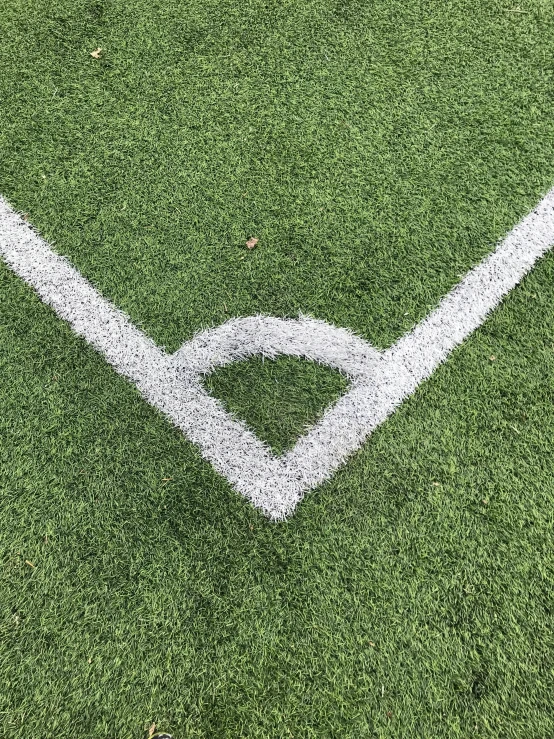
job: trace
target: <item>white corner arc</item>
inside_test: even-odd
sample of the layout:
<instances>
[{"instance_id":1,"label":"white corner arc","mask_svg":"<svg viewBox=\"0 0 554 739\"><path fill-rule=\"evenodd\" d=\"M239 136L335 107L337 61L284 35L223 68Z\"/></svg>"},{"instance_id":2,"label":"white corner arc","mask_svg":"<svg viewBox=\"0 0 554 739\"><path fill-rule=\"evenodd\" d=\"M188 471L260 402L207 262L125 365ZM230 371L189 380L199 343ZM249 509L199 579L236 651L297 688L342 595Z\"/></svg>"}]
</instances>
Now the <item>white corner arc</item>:
<instances>
[{"instance_id":1,"label":"white corner arc","mask_svg":"<svg viewBox=\"0 0 554 739\"><path fill-rule=\"evenodd\" d=\"M399 405L444 361L453 349L469 336L544 254L554 246L554 192L553 188L486 258L475 267L441 301L435 310L389 349L381 353L351 332L302 315L298 320L259 316L233 319L216 328L201 332L170 356L132 324L129 318L108 301L63 257L59 255L0 197L0 254L13 271L34 288L40 297L81 336L97 349L116 370L135 384L147 401L164 413L201 451L202 455L241 493L273 520L282 520L291 514L305 493L331 477L336 470ZM287 454L277 457L242 422L229 414L220 402L206 392L200 378L215 367L255 354L302 356L338 368L350 378L350 388L296 444Z\"/></svg>"}]
</instances>

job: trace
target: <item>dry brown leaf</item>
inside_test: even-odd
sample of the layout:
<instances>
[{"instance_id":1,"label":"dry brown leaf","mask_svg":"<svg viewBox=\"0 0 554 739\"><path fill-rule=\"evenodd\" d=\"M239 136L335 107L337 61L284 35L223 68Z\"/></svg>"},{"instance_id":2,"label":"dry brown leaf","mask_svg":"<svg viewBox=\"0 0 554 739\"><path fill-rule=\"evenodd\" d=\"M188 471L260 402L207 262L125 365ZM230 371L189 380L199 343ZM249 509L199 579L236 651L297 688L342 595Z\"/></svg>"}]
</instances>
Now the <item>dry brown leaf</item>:
<instances>
[{"instance_id":1,"label":"dry brown leaf","mask_svg":"<svg viewBox=\"0 0 554 739\"><path fill-rule=\"evenodd\" d=\"M91 52L90 54L93 58L98 59L99 59L103 48L99 47L98 48Z\"/></svg>"},{"instance_id":2,"label":"dry brown leaf","mask_svg":"<svg viewBox=\"0 0 554 739\"><path fill-rule=\"evenodd\" d=\"M259 239L254 237L252 237L246 241L246 248L251 249L255 248L259 241Z\"/></svg>"},{"instance_id":3,"label":"dry brown leaf","mask_svg":"<svg viewBox=\"0 0 554 739\"><path fill-rule=\"evenodd\" d=\"M148 730L148 738L152 737L156 729L156 724L154 723L152 723Z\"/></svg>"}]
</instances>

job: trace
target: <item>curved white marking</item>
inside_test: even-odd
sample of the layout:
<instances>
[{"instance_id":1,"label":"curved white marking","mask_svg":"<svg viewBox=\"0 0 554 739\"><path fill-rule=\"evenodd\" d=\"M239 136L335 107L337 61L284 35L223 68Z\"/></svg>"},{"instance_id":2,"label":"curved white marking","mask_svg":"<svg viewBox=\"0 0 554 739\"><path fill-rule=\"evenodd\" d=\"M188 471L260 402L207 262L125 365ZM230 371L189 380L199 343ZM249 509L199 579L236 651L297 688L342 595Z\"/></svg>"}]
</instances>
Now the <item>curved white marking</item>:
<instances>
[{"instance_id":1,"label":"curved white marking","mask_svg":"<svg viewBox=\"0 0 554 739\"><path fill-rule=\"evenodd\" d=\"M200 448L203 455L240 492L274 521L288 517L305 493L330 477L349 455L358 449L371 432L475 329L554 243L554 190L550 191L534 210L514 228L498 248L469 273L418 326L385 352L377 352L369 343L348 331L308 317L292 320L261 316L233 319L219 327L202 332L183 345L174 355L168 355L131 323L128 317L106 300L62 257L55 253L0 197L0 251L8 265L37 291L38 295L104 356L116 370L134 382L144 397L172 420ZM273 357L282 354L305 357L337 368L351 378L351 388L283 457L276 457L244 424L227 413L220 402L206 394L200 377L217 367L255 354Z\"/></svg>"},{"instance_id":2,"label":"curved white marking","mask_svg":"<svg viewBox=\"0 0 554 739\"><path fill-rule=\"evenodd\" d=\"M382 356L369 343L356 336L352 332L303 315L297 320L258 315L253 317L231 319L218 327L204 331L183 345L173 356L176 366L186 371L191 370L204 374L212 372L214 368L256 355L274 358L280 354L306 358L338 369L354 380L360 381L369 376Z\"/></svg>"}]
</instances>

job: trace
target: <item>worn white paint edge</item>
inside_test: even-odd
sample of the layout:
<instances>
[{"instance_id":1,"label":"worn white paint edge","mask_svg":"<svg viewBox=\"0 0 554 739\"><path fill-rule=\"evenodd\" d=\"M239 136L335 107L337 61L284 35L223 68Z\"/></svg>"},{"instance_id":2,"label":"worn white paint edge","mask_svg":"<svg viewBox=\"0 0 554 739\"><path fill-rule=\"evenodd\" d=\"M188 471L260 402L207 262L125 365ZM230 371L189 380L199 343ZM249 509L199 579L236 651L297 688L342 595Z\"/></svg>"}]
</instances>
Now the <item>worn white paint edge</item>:
<instances>
[{"instance_id":1,"label":"worn white paint edge","mask_svg":"<svg viewBox=\"0 0 554 739\"><path fill-rule=\"evenodd\" d=\"M306 492L329 478L351 453L357 450L367 437L477 327L554 243L554 188L508 235L496 250L466 275L429 316L385 352L379 352L351 332L308 317L291 320L262 316L234 319L198 335L169 356L130 322L129 318L110 303L62 257L56 254L0 197L0 252L7 264L40 295L81 336L94 346L118 372L130 379L148 401L170 418L234 487L273 520L281 520L289 516ZM273 357L282 354L305 357L338 368L351 379L351 387L297 443L289 453L277 458L243 423L226 412L221 403L206 393L200 377L217 367L255 354Z\"/></svg>"}]
</instances>

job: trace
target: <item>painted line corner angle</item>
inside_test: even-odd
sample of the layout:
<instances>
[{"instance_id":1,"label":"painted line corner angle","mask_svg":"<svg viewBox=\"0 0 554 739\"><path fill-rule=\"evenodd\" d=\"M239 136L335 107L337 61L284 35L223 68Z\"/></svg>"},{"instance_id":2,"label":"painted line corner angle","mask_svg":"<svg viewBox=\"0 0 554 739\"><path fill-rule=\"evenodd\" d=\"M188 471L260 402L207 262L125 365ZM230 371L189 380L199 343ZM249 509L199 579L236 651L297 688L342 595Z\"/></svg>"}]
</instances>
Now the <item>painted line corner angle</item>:
<instances>
[{"instance_id":1,"label":"painted line corner angle","mask_svg":"<svg viewBox=\"0 0 554 739\"><path fill-rule=\"evenodd\" d=\"M242 494L274 521L288 518L305 493L331 477L336 470L399 405L443 362L457 345L470 335L545 253L554 246L554 187L496 248L461 280L426 318L383 353L352 332L306 316L291 320L261 315L234 319L197 335L173 354L167 354L106 299L63 257L59 255L0 197L0 253L11 269L37 292L41 299L103 355L116 370L135 384L145 399L167 416L201 450L202 456ZM351 381L349 389L322 417L284 456L276 457L243 422L227 412L221 403L206 392L201 378L216 367L257 354L272 357L285 354L314 360L343 371Z\"/></svg>"}]
</instances>

